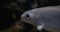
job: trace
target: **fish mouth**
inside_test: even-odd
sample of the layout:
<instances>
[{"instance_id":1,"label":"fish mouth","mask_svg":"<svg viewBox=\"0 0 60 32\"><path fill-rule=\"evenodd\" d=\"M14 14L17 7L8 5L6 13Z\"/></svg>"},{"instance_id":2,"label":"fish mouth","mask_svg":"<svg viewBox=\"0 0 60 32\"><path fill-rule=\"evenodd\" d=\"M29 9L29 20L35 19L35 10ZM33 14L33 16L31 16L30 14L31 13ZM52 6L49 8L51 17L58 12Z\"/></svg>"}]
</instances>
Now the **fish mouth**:
<instances>
[{"instance_id":1,"label":"fish mouth","mask_svg":"<svg viewBox=\"0 0 60 32\"><path fill-rule=\"evenodd\" d=\"M25 20L21 19L21 21L26 23L31 24L35 26L36 26L36 22L35 24L34 22L29 20Z\"/></svg>"}]
</instances>

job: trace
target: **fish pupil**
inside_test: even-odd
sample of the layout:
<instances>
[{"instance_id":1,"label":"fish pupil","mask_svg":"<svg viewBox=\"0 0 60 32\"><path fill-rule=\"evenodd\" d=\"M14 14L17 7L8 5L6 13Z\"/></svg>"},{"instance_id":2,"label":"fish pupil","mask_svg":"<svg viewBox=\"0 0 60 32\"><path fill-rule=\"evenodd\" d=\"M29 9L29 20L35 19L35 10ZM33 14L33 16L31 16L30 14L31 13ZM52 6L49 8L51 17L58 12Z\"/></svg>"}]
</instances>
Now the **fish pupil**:
<instances>
[{"instance_id":1,"label":"fish pupil","mask_svg":"<svg viewBox=\"0 0 60 32\"><path fill-rule=\"evenodd\" d=\"M29 18L29 14L26 14L26 17Z\"/></svg>"}]
</instances>

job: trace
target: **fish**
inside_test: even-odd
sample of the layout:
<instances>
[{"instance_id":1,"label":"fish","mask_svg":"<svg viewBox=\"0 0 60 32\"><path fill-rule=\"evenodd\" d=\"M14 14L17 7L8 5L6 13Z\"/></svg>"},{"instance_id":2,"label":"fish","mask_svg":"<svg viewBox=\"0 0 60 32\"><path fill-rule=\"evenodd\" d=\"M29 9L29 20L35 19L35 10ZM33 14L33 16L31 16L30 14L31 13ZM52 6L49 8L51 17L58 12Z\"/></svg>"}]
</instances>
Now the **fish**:
<instances>
[{"instance_id":1,"label":"fish","mask_svg":"<svg viewBox=\"0 0 60 32\"><path fill-rule=\"evenodd\" d=\"M52 32L60 32L60 5L58 6L49 6L37 8L29 10L25 12L21 15L21 21L32 24L33 25L37 26L37 29L40 30L44 29L48 30Z\"/></svg>"}]
</instances>

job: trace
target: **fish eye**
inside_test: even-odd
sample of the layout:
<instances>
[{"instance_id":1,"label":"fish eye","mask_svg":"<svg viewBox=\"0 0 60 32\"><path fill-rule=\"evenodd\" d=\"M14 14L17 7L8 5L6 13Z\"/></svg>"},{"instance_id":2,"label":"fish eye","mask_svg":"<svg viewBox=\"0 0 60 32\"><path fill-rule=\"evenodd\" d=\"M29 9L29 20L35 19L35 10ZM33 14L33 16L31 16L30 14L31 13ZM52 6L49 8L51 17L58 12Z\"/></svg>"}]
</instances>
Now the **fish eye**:
<instances>
[{"instance_id":1,"label":"fish eye","mask_svg":"<svg viewBox=\"0 0 60 32\"><path fill-rule=\"evenodd\" d=\"M26 14L26 18L29 18L31 16L28 14Z\"/></svg>"}]
</instances>

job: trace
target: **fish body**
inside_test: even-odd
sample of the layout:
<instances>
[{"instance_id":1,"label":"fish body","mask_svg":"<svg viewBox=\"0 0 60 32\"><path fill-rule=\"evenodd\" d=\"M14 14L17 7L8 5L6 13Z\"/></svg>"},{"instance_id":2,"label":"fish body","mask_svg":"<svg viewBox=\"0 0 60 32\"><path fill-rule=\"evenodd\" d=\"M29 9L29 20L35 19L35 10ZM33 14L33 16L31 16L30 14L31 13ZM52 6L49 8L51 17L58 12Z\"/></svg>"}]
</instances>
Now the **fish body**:
<instances>
[{"instance_id":1,"label":"fish body","mask_svg":"<svg viewBox=\"0 0 60 32\"><path fill-rule=\"evenodd\" d=\"M60 6L46 6L48 7L43 7L34 9L27 11L22 14L21 19L23 22L29 23L33 24L32 23L36 24L37 27L40 26L38 27L43 26L43 29L49 30L53 32L60 32ZM41 29L40 28L40 30L41 30Z\"/></svg>"}]
</instances>

